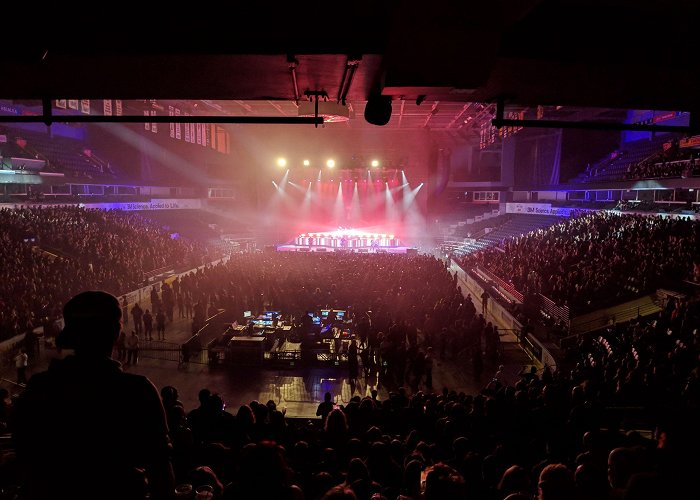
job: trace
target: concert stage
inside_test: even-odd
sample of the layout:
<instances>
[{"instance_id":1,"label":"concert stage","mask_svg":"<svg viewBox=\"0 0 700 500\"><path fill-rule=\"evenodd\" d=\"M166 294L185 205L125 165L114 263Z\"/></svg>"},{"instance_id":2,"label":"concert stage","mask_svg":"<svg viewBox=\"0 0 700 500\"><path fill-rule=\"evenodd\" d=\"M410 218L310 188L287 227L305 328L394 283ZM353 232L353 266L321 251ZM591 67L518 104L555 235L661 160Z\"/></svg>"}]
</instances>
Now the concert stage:
<instances>
[{"instance_id":1,"label":"concert stage","mask_svg":"<svg viewBox=\"0 0 700 500\"><path fill-rule=\"evenodd\" d=\"M373 233L349 229L342 229L334 231L309 233L303 233L287 244L277 245L277 251L327 252L383 253L407 253L410 248L402 245L400 239L393 234Z\"/></svg>"},{"instance_id":2,"label":"concert stage","mask_svg":"<svg viewBox=\"0 0 700 500\"><path fill-rule=\"evenodd\" d=\"M315 246L305 246L290 244L277 246L277 251L292 252L326 252L361 253L383 253L402 254L409 253L413 248L403 246L374 249L372 248L338 248Z\"/></svg>"}]
</instances>

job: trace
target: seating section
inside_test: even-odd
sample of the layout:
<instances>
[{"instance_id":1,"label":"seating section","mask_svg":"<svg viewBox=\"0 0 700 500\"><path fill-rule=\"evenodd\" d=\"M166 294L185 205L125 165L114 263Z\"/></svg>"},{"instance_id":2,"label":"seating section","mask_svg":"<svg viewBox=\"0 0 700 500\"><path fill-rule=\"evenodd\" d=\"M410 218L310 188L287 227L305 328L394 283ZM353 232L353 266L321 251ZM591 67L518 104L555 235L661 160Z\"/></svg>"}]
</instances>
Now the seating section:
<instances>
[{"instance_id":1,"label":"seating section","mask_svg":"<svg viewBox=\"0 0 700 500\"><path fill-rule=\"evenodd\" d=\"M482 237L481 240L487 242L492 245L500 243L504 241L539 229L548 227L561 221L561 218L556 216L536 215L514 215L511 219Z\"/></svg>"},{"instance_id":2,"label":"seating section","mask_svg":"<svg viewBox=\"0 0 700 500\"><path fill-rule=\"evenodd\" d=\"M0 145L0 149L4 156L24 157L41 159L46 161L45 171L60 172L68 177L84 179L97 179L102 180L119 178L123 181L123 176L116 166L101 157L87 144L78 140L22 130L14 129L6 129L7 144Z\"/></svg>"},{"instance_id":3,"label":"seating section","mask_svg":"<svg viewBox=\"0 0 700 500\"><path fill-rule=\"evenodd\" d=\"M453 246L451 250L456 256L462 256L497 245L509 239L543 228L553 225L562 220L560 217L554 216L538 215L506 214L484 222L490 224L484 224L482 230L486 228L493 229L488 232L482 234L476 233L477 237L475 240L462 242Z\"/></svg>"},{"instance_id":4,"label":"seating section","mask_svg":"<svg viewBox=\"0 0 700 500\"><path fill-rule=\"evenodd\" d=\"M23 332L28 325L33 328L42 324L47 317L55 314L54 308L58 307L79 290L100 289L119 295L143 286L145 275L165 267L171 269L190 269L214 258L204 245L183 238L175 239L154 222L132 213L83 209L75 207L0 209L0 259L4 264L4 278L0 283L0 340Z\"/></svg>"},{"instance_id":5,"label":"seating section","mask_svg":"<svg viewBox=\"0 0 700 500\"><path fill-rule=\"evenodd\" d=\"M576 183L603 182L621 180L625 179L629 171L636 164L662 151L663 144L673 139L675 136L667 135L661 135L649 140L645 139L628 143L620 150L608 156L589 166L586 171L580 174L570 182Z\"/></svg>"},{"instance_id":6,"label":"seating section","mask_svg":"<svg viewBox=\"0 0 700 500\"><path fill-rule=\"evenodd\" d=\"M463 264L468 268L480 265L516 287L522 293L542 294L561 306L566 306L579 313L622 302L642 293L648 293L669 282L686 279L690 276L700 243L700 222L640 215L619 215L607 212L596 212L566 219L548 228L531 232L523 236L507 240L496 249L492 248L463 258Z\"/></svg>"}]
</instances>

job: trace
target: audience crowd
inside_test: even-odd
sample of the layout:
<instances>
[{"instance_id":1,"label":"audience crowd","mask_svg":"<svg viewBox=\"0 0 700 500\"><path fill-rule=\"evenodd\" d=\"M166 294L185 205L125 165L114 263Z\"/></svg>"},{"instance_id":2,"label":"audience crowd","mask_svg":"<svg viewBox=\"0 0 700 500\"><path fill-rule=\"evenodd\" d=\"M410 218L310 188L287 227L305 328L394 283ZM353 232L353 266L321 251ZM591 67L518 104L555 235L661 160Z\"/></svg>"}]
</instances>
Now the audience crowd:
<instances>
[{"instance_id":1,"label":"audience crowd","mask_svg":"<svg viewBox=\"0 0 700 500\"><path fill-rule=\"evenodd\" d=\"M478 265L485 267L503 279L511 282L519 290L526 293L541 293L559 304L579 312L626 299L679 280L691 278L694 263L700 262L700 223L688 220L601 212L583 214L564 220L560 223L505 242L498 247L488 249L463 257L460 262L465 269Z\"/></svg>"},{"instance_id":2,"label":"audience crowd","mask_svg":"<svg viewBox=\"0 0 700 500\"><path fill-rule=\"evenodd\" d=\"M533 499L552 500L693 498L699 430L696 424L700 407L700 338L697 331L699 303L671 301L659 317L616 326L581 342L569 353L572 369L524 373L513 387L496 380L476 394L457 393L446 388L434 393L397 388L384 401L373 395L338 403L330 393L319 406L320 421L288 419L274 401L242 403L232 413L214 387L200 390L198 408L185 408L174 386L160 388L172 449L171 458L176 483L211 487L214 499L260 498L393 500L444 499Z\"/></svg>"},{"instance_id":3,"label":"audience crowd","mask_svg":"<svg viewBox=\"0 0 700 500\"><path fill-rule=\"evenodd\" d=\"M180 239L172 239L169 234L141 216L118 211L93 210L75 207L36 208L0 209L0 264L3 278L0 282L0 339L8 338L61 316L56 308L77 292L86 289L102 289L117 295L122 294L143 286L145 273L164 267L179 268L195 267L210 259L202 245Z\"/></svg>"},{"instance_id":4,"label":"audience crowd","mask_svg":"<svg viewBox=\"0 0 700 500\"><path fill-rule=\"evenodd\" d=\"M686 178L700 175L700 158L696 157L692 150L680 148L676 145L655 155L650 158L640 162L629 165L624 179L671 178Z\"/></svg>"},{"instance_id":5,"label":"audience crowd","mask_svg":"<svg viewBox=\"0 0 700 500\"><path fill-rule=\"evenodd\" d=\"M322 309L346 310L349 318L354 318L359 353L366 363L381 367L382 381L388 385L416 384L426 372L426 354L430 365L431 356L451 357L479 363L482 344L492 360L497 356L498 331L478 313L470 295L465 298L443 261L427 255L337 254L282 252L233 254L227 262L205 267L178 278L167 288L177 306L179 317L193 317L193 331L198 330L209 311L252 311L254 315L267 310L279 311L296 325L291 334L300 340L302 332L310 330L312 320L307 313L315 314ZM419 329L426 343L419 348L416 341ZM428 347L435 351L428 354Z\"/></svg>"},{"instance_id":6,"label":"audience crowd","mask_svg":"<svg viewBox=\"0 0 700 500\"><path fill-rule=\"evenodd\" d=\"M390 395L382 401L376 393L342 402L330 395L319 406L319 421L289 419L274 401L236 402L235 414L213 386L199 391L199 407L186 409L173 385L159 391L171 447L170 458L176 483L210 487L214 499L418 499L553 500L691 498L696 493L700 402L700 303L673 299L657 317L613 326L591 337L580 337L557 370L527 371L515 385L507 385L497 376L476 395L434 388L428 374L433 358L470 357L475 378L498 333L462 292L442 260L427 256L289 253L234 254L229 260L185 275L152 295L152 307L167 317L192 315L195 323L214 310L280 310L298 325L308 324L307 312L327 308L347 310L354 318L356 334L368 356L361 359L363 371L382 372ZM7 278L1 286L3 328L7 317L30 324L54 304L61 304L78 289L103 288L120 293L139 285L144 272L170 263L197 264L202 255L193 246L173 240L136 216L75 209L0 210L0 235ZM700 232L697 222L630 215L601 213L580 215L463 259L463 267L483 265L526 292L539 292L576 308L623 297L620 284L633 279L640 292L688 276L698 256ZM4 392L0 397L0 421L11 433L13 403ZM139 415L130 409L111 414L110 421ZM3 487L11 491L19 477L3 474ZM131 321L144 321L133 309L125 311ZM147 498L132 492L128 498Z\"/></svg>"}]
</instances>

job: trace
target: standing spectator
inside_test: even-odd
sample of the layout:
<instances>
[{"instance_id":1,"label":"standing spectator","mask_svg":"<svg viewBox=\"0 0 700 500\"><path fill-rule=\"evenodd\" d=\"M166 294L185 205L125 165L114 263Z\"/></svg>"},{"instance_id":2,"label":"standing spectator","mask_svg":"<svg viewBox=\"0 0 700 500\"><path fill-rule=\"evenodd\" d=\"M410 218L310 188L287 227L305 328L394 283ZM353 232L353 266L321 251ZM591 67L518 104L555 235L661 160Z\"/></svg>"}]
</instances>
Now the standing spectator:
<instances>
[{"instance_id":1,"label":"standing spectator","mask_svg":"<svg viewBox=\"0 0 700 500\"><path fill-rule=\"evenodd\" d=\"M150 296L152 307L155 310L161 307L161 300L157 290L155 286L153 286L152 288L151 286Z\"/></svg>"},{"instance_id":2,"label":"standing spectator","mask_svg":"<svg viewBox=\"0 0 700 500\"><path fill-rule=\"evenodd\" d=\"M139 338L135 331L132 330L131 334L128 338L126 342L127 352L127 364L131 364L136 365L138 360L139 342Z\"/></svg>"},{"instance_id":3,"label":"standing spectator","mask_svg":"<svg viewBox=\"0 0 700 500\"><path fill-rule=\"evenodd\" d=\"M188 318L192 317L193 313L193 309L192 298L190 294L188 293L184 293L184 297L183 299L184 301L185 317Z\"/></svg>"},{"instance_id":4,"label":"standing spectator","mask_svg":"<svg viewBox=\"0 0 700 500\"><path fill-rule=\"evenodd\" d=\"M137 302L132 308L131 314L132 314L134 321L134 329L137 334L141 333L142 327L142 323L143 311Z\"/></svg>"},{"instance_id":5,"label":"standing spectator","mask_svg":"<svg viewBox=\"0 0 700 500\"><path fill-rule=\"evenodd\" d=\"M193 312L193 323L192 330L194 334L204 325L205 317L205 307L200 300L194 305Z\"/></svg>"},{"instance_id":6,"label":"standing spectator","mask_svg":"<svg viewBox=\"0 0 700 500\"><path fill-rule=\"evenodd\" d=\"M129 324L128 311L128 303L126 295L125 294L122 298L121 308L123 321L125 326Z\"/></svg>"},{"instance_id":7,"label":"standing spectator","mask_svg":"<svg viewBox=\"0 0 700 500\"><path fill-rule=\"evenodd\" d=\"M8 390L4 388L0 388L0 432L4 433L8 431L9 424L11 420L12 416L12 401L10 398L10 394Z\"/></svg>"},{"instance_id":8,"label":"standing spectator","mask_svg":"<svg viewBox=\"0 0 700 500\"><path fill-rule=\"evenodd\" d=\"M47 371L35 374L14 404L13 437L23 498L32 499L58 498L119 500L149 497L153 500L169 499L173 496L174 482L170 458L170 445L165 415L158 391L146 377L125 373L110 356L121 327L121 308L116 297L101 291L82 292L67 302L63 310L66 326L57 339L58 347L74 350L75 354L62 359L53 360Z\"/></svg>"},{"instance_id":9,"label":"standing spectator","mask_svg":"<svg viewBox=\"0 0 700 500\"><path fill-rule=\"evenodd\" d=\"M185 315L184 294L185 293L179 293L177 296L178 314L180 319L185 317Z\"/></svg>"},{"instance_id":10,"label":"standing spectator","mask_svg":"<svg viewBox=\"0 0 700 500\"><path fill-rule=\"evenodd\" d=\"M124 362L126 359L126 334L122 329L118 336L116 343L117 357L120 362Z\"/></svg>"},{"instance_id":11,"label":"standing spectator","mask_svg":"<svg viewBox=\"0 0 700 500\"><path fill-rule=\"evenodd\" d=\"M486 290L483 290L485 291L481 294L482 304L482 315L486 315L488 311L488 301L490 296Z\"/></svg>"},{"instance_id":12,"label":"standing spectator","mask_svg":"<svg viewBox=\"0 0 700 500\"><path fill-rule=\"evenodd\" d=\"M358 360L358 350L356 340L352 338L348 351L348 376L350 380L356 380L358 376L359 367Z\"/></svg>"},{"instance_id":13,"label":"standing spectator","mask_svg":"<svg viewBox=\"0 0 700 500\"><path fill-rule=\"evenodd\" d=\"M28 357L26 349L22 349L19 354L15 358L15 364L17 372L17 384L27 384L26 372L28 364Z\"/></svg>"},{"instance_id":14,"label":"standing spectator","mask_svg":"<svg viewBox=\"0 0 700 500\"><path fill-rule=\"evenodd\" d=\"M165 340L165 326L166 318L164 313L162 309L159 309L156 315L156 326L159 340Z\"/></svg>"},{"instance_id":15,"label":"standing spectator","mask_svg":"<svg viewBox=\"0 0 700 500\"><path fill-rule=\"evenodd\" d=\"M29 359L33 361L35 357L39 352L39 339L38 335L34 332L33 328L29 328L25 334L24 343L25 349Z\"/></svg>"},{"instance_id":16,"label":"standing spectator","mask_svg":"<svg viewBox=\"0 0 700 500\"><path fill-rule=\"evenodd\" d=\"M153 320L153 316L147 308L142 318L143 322L144 330L144 339L150 341L152 340Z\"/></svg>"}]
</instances>

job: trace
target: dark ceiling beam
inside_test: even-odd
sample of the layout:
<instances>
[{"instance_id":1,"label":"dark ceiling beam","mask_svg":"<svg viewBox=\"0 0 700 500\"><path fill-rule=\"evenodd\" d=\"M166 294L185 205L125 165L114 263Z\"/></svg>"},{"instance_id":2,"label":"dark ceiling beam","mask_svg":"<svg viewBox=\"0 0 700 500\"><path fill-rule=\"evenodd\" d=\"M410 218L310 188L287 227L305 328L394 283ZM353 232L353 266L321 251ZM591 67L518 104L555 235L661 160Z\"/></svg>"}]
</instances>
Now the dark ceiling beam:
<instances>
[{"instance_id":1,"label":"dark ceiling beam","mask_svg":"<svg viewBox=\"0 0 700 500\"><path fill-rule=\"evenodd\" d=\"M322 125L324 121L322 117L260 116L188 116L184 115L168 116L143 116L137 115L129 116L85 115L60 115L45 114L41 115L8 115L0 116L0 123L43 123L47 125L54 123L200 123L235 124L299 124Z\"/></svg>"}]
</instances>

